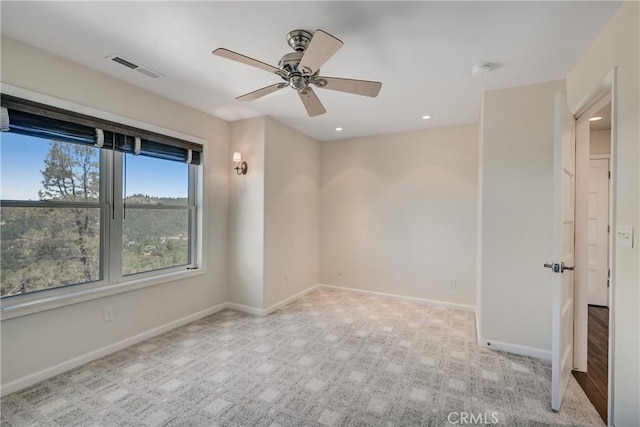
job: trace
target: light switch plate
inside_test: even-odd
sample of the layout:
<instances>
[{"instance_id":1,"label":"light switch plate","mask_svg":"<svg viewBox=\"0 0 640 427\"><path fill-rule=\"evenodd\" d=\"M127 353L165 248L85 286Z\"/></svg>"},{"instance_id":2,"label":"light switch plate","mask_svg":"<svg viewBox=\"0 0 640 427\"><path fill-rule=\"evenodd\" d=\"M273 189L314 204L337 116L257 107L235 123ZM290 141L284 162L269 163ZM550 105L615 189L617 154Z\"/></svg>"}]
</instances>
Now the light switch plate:
<instances>
[{"instance_id":1,"label":"light switch plate","mask_svg":"<svg viewBox=\"0 0 640 427\"><path fill-rule=\"evenodd\" d=\"M634 233L633 226L619 225L616 231L616 243L618 246L625 247L633 248L633 235Z\"/></svg>"}]
</instances>

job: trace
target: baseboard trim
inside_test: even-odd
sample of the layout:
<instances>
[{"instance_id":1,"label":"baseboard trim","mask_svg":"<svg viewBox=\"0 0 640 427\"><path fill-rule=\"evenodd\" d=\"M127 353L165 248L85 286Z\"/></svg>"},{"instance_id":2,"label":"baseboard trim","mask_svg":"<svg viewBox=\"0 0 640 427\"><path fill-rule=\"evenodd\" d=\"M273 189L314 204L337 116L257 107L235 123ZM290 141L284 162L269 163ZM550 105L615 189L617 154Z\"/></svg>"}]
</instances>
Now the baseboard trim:
<instances>
[{"instance_id":1,"label":"baseboard trim","mask_svg":"<svg viewBox=\"0 0 640 427\"><path fill-rule=\"evenodd\" d=\"M502 351L519 355L527 356L541 359L551 361L551 352L547 350L519 345L486 339L481 337L477 339L479 347L485 348L493 350Z\"/></svg>"},{"instance_id":2,"label":"baseboard trim","mask_svg":"<svg viewBox=\"0 0 640 427\"><path fill-rule=\"evenodd\" d=\"M320 285L316 284L285 299L263 310L265 315L269 314L290 303L317 289Z\"/></svg>"},{"instance_id":3,"label":"baseboard trim","mask_svg":"<svg viewBox=\"0 0 640 427\"><path fill-rule=\"evenodd\" d=\"M264 309L260 309L255 307L234 303L227 303L228 308L247 313L259 316L265 316L292 302L317 289L320 285L316 284L285 299L271 306Z\"/></svg>"},{"instance_id":4,"label":"baseboard trim","mask_svg":"<svg viewBox=\"0 0 640 427\"><path fill-rule=\"evenodd\" d=\"M75 368L112 353L187 324L228 308L228 303L223 303L176 320L125 339L74 358L53 366L15 380L0 386L0 396L4 396L15 392Z\"/></svg>"},{"instance_id":5,"label":"baseboard trim","mask_svg":"<svg viewBox=\"0 0 640 427\"><path fill-rule=\"evenodd\" d=\"M320 284L316 286L319 288L341 291L358 294L381 297L406 302L410 302L419 304L451 308L468 312L475 312L475 308L474 306L427 299L399 295L352 288L342 287L324 284Z\"/></svg>"},{"instance_id":6,"label":"baseboard trim","mask_svg":"<svg viewBox=\"0 0 640 427\"><path fill-rule=\"evenodd\" d=\"M264 314L264 310L250 306L234 303L227 303L227 308L238 311L258 316L263 316Z\"/></svg>"}]
</instances>

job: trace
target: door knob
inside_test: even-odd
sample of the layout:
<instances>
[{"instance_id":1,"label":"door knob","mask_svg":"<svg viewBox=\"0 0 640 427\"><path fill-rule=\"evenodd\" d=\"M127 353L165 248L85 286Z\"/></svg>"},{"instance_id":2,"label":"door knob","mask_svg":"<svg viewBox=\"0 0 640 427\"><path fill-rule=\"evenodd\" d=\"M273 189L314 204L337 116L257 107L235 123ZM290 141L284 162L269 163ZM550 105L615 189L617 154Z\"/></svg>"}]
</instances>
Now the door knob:
<instances>
[{"instance_id":1,"label":"door knob","mask_svg":"<svg viewBox=\"0 0 640 427\"><path fill-rule=\"evenodd\" d=\"M574 270L574 266L568 267L570 266L565 266L564 262L562 262L560 266L560 272L563 272L565 270L569 270L573 271Z\"/></svg>"},{"instance_id":2,"label":"door knob","mask_svg":"<svg viewBox=\"0 0 640 427\"><path fill-rule=\"evenodd\" d=\"M565 266L564 262L559 263L561 264L555 263L544 263L544 267L546 268L550 268L555 273L561 273L565 271L565 270L569 270L573 271L574 270L574 266Z\"/></svg>"},{"instance_id":3,"label":"door knob","mask_svg":"<svg viewBox=\"0 0 640 427\"><path fill-rule=\"evenodd\" d=\"M560 264L556 263L545 263L543 267L552 269L553 272L556 273L560 272Z\"/></svg>"}]
</instances>

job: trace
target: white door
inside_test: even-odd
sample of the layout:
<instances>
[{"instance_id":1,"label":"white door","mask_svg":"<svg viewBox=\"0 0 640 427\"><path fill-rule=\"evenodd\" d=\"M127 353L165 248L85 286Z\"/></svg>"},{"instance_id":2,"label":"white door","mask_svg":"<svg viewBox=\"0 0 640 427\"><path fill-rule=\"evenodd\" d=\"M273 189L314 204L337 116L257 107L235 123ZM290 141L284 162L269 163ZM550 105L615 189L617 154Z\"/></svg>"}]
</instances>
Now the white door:
<instances>
[{"instance_id":1,"label":"white door","mask_svg":"<svg viewBox=\"0 0 640 427\"><path fill-rule=\"evenodd\" d=\"M552 410L559 411L563 398L573 366L573 326L574 304L574 226L575 186L575 120L568 107L563 94L556 94L555 99L553 209L553 229L552 262L544 265L552 270Z\"/></svg>"},{"instance_id":2,"label":"white door","mask_svg":"<svg viewBox=\"0 0 640 427\"><path fill-rule=\"evenodd\" d=\"M590 159L589 173L588 212L588 305L608 306L608 244L609 188L609 162L607 158Z\"/></svg>"}]
</instances>

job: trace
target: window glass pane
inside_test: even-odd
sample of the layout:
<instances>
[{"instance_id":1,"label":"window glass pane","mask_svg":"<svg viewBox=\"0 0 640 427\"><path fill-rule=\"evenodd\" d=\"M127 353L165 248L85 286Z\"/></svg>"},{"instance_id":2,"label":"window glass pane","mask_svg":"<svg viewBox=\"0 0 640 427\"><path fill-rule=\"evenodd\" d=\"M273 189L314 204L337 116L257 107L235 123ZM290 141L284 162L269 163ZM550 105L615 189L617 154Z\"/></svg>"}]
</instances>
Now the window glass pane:
<instances>
[{"instance_id":1,"label":"window glass pane","mask_svg":"<svg viewBox=\"0 0 640 427\"><path fill-rule=\"evenodd\" d=\"M2 207L0 214L1 245L0 258L1 268L0 272L1 292L2 297L26 293L68 285L84 283L100 280L102 276L100 262L100 244L101 208L45 208L23 207Z\"/></svg>"},{"instance_id":2,"label":"window glass pane","mask_svg":"<svg viewBox=\"0 0 640 427\"><path fill-rule=\"evenodd\" d=\"M99 160L100 150L92 146L56 141L8 132L3 132L0 141L1 190L0 198L4 200L38 200L87 202L99 200Z\"/></svg>"},{"instance_id":3,"label":"window glass pane","mask_svg":"<svg viewBox=\"0 0 640 427\"><path fill-rule=\"evenodd\" d=\"M165 268L189 264L189 237L190 213L188 209L164 209L160 208L138 209L127 207L123 227L122 275L126 275Z\"/></svg>"},{"instance_id":4,"label":"window glass pane","mask_svg":"<svg viewBox=\"0 0 640 427\"><path fill-rule=\"evenodd\" d=\"M188 205L189 173L189 164L149 157L126 154L124 173L125 191L125 202L130 203Z\"/></svg>"}]
</instances>

